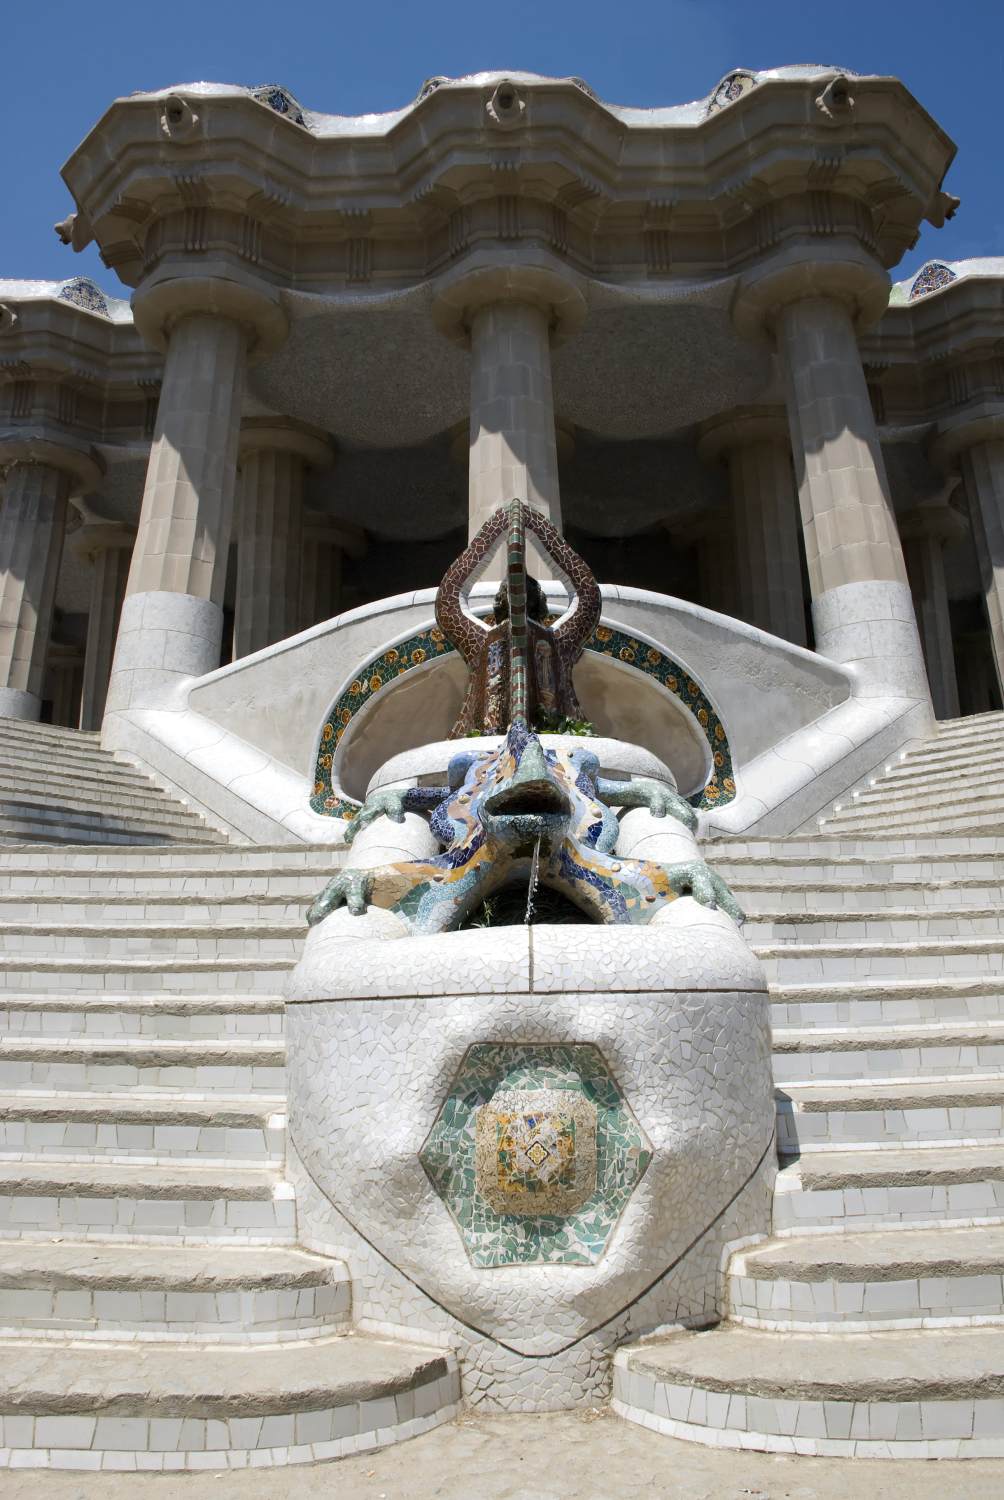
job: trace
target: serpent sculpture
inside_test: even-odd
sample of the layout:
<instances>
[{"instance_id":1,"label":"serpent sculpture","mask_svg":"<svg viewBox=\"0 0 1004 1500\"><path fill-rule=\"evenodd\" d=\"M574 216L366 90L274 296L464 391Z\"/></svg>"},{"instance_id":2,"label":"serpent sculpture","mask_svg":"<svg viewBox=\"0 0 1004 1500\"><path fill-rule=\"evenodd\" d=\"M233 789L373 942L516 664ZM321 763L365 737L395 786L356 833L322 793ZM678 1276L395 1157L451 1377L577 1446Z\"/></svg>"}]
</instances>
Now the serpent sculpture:
<instances>
[{"instance_id":1,"label":"serpent sculpture","mask_svg":"<svg viewBox=\"0 0 1004 1500\"><path fill-rule=\"evenodd\" d=\"M431 812L431 829L444 848L438 856L369 868L341 870L311 905L306 918L312 926L343 904L359 915L371 904L397 913L416 935L455 931L480 903L506 885L529 882L530 876L569 899L590 923L645 924L666 904L685 894L742 922L744 916L725 883L700 859L672 865L615 857L619 824L612 808L646 807L655 817L672 816L692 830L697 822L693 808L665 784L651 779L613 780L602 776L598 759L586 746L544 748L533 726L540 715L578 713L570 672L599 616L599 591L588 569L541 516L519 501L496 512L444 579L437 602L437 617L472 668L472 680L455 733L494 733L500 723L509 726L497 749L460 751L449 763L446 786L380 790L369 797L347 830L348 843L380 815L400 823L406 812ZM535 531L577 589L576 604L554 630L539 620L528 620L525 542L527 526ZM489 628L460 609L458 584L507 527L507 578L496 604L496 625Z\"/></svg>"}]
</instances>

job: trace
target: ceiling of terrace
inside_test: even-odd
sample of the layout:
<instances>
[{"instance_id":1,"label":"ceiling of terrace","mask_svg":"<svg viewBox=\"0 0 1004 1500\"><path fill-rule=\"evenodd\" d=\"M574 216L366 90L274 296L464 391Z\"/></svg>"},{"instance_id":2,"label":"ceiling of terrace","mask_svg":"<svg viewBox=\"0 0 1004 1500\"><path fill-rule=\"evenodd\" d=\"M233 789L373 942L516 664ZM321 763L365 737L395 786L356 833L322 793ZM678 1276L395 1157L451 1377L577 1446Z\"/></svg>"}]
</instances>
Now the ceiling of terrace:
<instances>
[{"instance_id":1,"label":"ceiling of terrace","mask_svg":"<svg viewBox=\"0 0 1004 1500\"><path fill-rule=\"evenodd\" d=\"M467 420L469 400L469 356L435 329L427 303L416 296L362 309L319 298L290 299L293 322L289 339L275 355L250 371L249 395L272 410L309 422L331 433L343 447L404 447L419 444ZM599 437L618 439L665 437L735 406L769 399L774 367L768 352L744 342L733 333L725 307L667 302L645 304L636 301L592 308L581 330L554 351L552 362L555 409L559 420Z\"/></svg>"}]
</instances>

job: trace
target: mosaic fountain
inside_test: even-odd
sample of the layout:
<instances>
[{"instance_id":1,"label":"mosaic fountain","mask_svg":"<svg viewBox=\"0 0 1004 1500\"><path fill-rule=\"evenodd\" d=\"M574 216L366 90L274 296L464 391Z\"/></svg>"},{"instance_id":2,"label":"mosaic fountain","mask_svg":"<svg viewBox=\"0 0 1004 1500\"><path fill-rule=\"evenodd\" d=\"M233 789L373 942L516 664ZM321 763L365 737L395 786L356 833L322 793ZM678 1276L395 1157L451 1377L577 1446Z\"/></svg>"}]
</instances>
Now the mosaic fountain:
<instances>
[{"instance_id":1,"label":"mosaic fountain","mask_svg":"<svg viewBox=\"0 0 1004 1500\"><path fill-rule=\"evenodd\" d=\"M721 1315L724 1262L737 1245L769 1231L774 1125L766 981L738 928L743 916L725 883L698 857L693 807L678 794L671 770L628 741L593 738L575 696L571 670L599 621L600 594L589 570L540 513L517 501L496 511L444 578L437 599L437 627L467 663L469 685L451 742L414 751L409 776L380 777L350 827L351 858L310 907L310 935L287 991L290 1141L302 1244L345 1259L353 1270L360 1327L457 1348L467 1397L512 1410L543 1410L594 1403L608 1395L612 1351L658 1329L711 1324ZM528 532L572 586L573 603L556 622L545 616L544 596L526 570ZM506 577L489 623L469 612L463 588L504 541Z\"/></svg>"}]
</instances>

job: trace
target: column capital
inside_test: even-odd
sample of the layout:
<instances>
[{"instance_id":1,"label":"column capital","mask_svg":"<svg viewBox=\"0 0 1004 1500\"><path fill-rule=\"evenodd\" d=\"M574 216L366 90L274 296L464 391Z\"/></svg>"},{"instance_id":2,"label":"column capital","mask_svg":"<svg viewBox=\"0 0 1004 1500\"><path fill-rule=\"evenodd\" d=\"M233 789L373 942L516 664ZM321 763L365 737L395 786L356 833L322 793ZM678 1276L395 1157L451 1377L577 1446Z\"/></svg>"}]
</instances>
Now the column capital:
<instances>
[{"instance_id":1,"label":"column capital","mask_svg":"<svg viewBox=\"0 0 1004 1500\"><path fill-rule=\"evenodd\" d=\"M119 522L88 520L73 533L70 542L71 550L81 559L91 562L101 553L114 550L131 552L135 542L136 528Z\"/></svg>"},{"instance_id":2,"label":"column capital","mask_svg":"<svg viewBox=\"0 0 1004 1500\"><path fill-rule=\"evenodd\" d=\"M835 236L829 240L794 243L759 263L739 279L730 309L735 328L742 336L754 339L771 336L778 317L786 305L807 299L824 298L842 302L859 330L876 324L888 307L890 284L888 273L859 243L847 237Z\"/></svg>"},{"instance_id":3,"label":"column capital","mask_svg":"<svg viewBox=\"0 0 1004 1500\"><path fill-rule=\"evenodd\" d=\"M564 341L580 327L586 315L585 280L556 258L532 246L507 246L503 259L501 252L485 249L465 258L463 263L440 278L433 291L432 316L436 326L449 340L469 348L471 320L480 309L500 302L538 307L548 318L552 347Z\"/></svg>"},{"instance_id":4,"label":"column capital","mask_svg":"<svg viewBox=\"0 0 1004 1500\"><path fill-rule=\"evenodd\" d=\"M726 459L731 451L740 447L763 443L781 446L790 452L790 429L785 409L778 407L742 407L708 420L698 430L698 451L702 461L711 462Z\"/></svg>"},{"instance_id":5,"label":"column capital","mask_svg":"<svg viewBox=\"0 0 1004 1500\"><path fill-rule=\"evenodd\" d=\"M941 471L951 473L957 469L960 457L967 450L981 443L1004 441L1004 412L999 403L979 402L969 404L938 425L931 440L929 452L932 461Z\"/></svg>"},{"instance_id":6,"label":"column capital","mask_svg":"<svg viewBox=\"0 0 1004 1500\"><path fill-rule=\"evenodd\" d=\"M20 433L0 437L0 475L5 476L8 470L18 465L42 465L56 470L69 476L73 494L87 494L99 484L105 472L105 464L98 452L88 444L48 435L44 433Z\"/></svg>"},{"instance_id":7,"label":"column capital","mask_svg":"<svg viewBox=\"0 0 1004 1500\"><path fill-rule=\"evenodd\" d=\"M251 453L263 451L280 451L298 456L312 468L328 468L334 463L336 454L335 444L325 432L308 424L283 416L260 416L246 419L242 422L239 435L239 451L241 460Z\"/></svg>"},{"instance_id":8,"label":"column capital","mask_svg":"<svg viewBox=\"0 0 1004 1500\"><path fill-rule=\"evenodd\" d=\"M179 274L167 265L143 281L133 294L132 305L135 326L146 342L162 352L166 350L172 329L183 318L194 315L217 316L239 324L248 331L248 358L253 362L268 356L284 344L289 328L289 321L277 290L253 279L237 280L231 266L222 263L217 267L210 263L200 265L198 275Z\"/></svg>"}]
</instances>

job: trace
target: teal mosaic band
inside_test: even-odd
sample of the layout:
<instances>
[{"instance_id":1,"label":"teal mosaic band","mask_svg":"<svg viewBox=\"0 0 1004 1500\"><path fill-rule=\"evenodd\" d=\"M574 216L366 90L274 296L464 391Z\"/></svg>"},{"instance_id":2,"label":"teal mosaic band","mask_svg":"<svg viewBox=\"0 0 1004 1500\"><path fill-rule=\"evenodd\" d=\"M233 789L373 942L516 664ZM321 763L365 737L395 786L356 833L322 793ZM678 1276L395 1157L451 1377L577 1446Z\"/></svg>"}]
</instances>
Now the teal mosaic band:
<instances>
[{"instance_id":1,"label":"teal mosaic band","mask_svg":"<svg viewBox=\"0 0 1004 1500\"><path fill-rule=\"evenodd\" d=\"M344 795L331 777L335 750L352 719L383 687L403 674L454 650L438 627L432 626L416 632L372 659L335 702L323 726L310 805L318 814L351 820L360 804ZM651 676L682 703L696 719L706 737L713 759L713 772L704 788L688 799L695 808L723 807L736 796L731 754L725 728L704 692L679 664L661 650L618 629L601 623L587 643L586 650L615 658Z\"/></svg>"}]
</instances>

